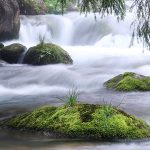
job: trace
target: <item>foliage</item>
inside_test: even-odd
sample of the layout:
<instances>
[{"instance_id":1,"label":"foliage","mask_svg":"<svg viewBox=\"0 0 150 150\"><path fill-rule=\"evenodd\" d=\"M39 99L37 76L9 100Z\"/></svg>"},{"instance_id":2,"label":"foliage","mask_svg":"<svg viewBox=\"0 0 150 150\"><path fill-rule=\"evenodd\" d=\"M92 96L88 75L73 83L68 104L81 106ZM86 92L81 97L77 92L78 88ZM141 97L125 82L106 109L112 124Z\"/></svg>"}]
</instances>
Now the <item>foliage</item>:
<instances>
[{"instance_id":1,"label":"foliage","mask_svg":"<svg viewBox=\"0 0 150 150\"><path fill-rule=\"evenodd\" d=\"M49 13L55 12L56 13L64 12L66 8L70 2L69 0L66 0L64 4L62 0L61 2L63 3L60 3L60 1L54 0L44 0L45 3L49 10Z\"/></svg>"},{"instance_id":2,"label":"foliage","mask_svg":"<svg viewBox=\"0 0 150 150\"><path fill-rule=\"evenodd\" d=\"M147 46L149 49L150 51L150 1L148 0L134 0L133 4L132 5L131 9L136 9L136 19L133 23L134 27L133 38L134 40L134 36L137 35L139 41L140 40L141 40L146 43L143 44L147 44L144 46Z\"/></svg>"},{"instance_id":3,"label":"foliage","mask_svg":"<svg viewBox=\"0 0 150 150\"><path fill-rule=\"evenodd\" d=\"M125 1L123 0L81 0L83 1L78 1L78 6L80 9L82 13L86 13L86 14L91 12L92 10L94 13L98 12L103 16L105 16L105 14L112 14L114 13L118 18L119 19L123 19L125 15L126 9L125 5ZM66 4L67 0L58 0L58 2L62 4L62 9Z\"/></svg>"},{"instance_id":4,"label":"foliage","mask_svg":"<svg viewBox=\"0 0 150 150\"><path fill-rule=\"evenodd\" d=\"M47 8L44 2L43 4L43 1L31 0L30 0L18 0L19 5L22 7L24 7L28 9L29 8L34 11L37 13L35 14L40 14L43 13L41 14L45 13L43 14L47 13Z\"/></svg>"},{"instance_id":5,"label":"foliage","mask_svg":"<svg viewBox=\"0 0 150 150\"><path fill-rule=\"evenodd\" d=\"M78 102L79 94L77 90L75 89L71 89L73 90L69 91L69 95L67 97L67 103L66 104L71 107L75 106Z\"/></svg>"},{"instance_id":6,"label":"foliage","mask_svg":"<svg viewBox=\"0 0 150 150\"><path fill-rule=\"evenodd\" d=\"M61 98L57 98L60 100L64 102L65 104L66 105L72 107L76 105L77 105L79 96L79 94L77 90L77 89L72 88L74 89L70 90L69 89L69 94L63 99Z\"/></svg>"},{"instance_id":7,"label":"foliage","mask_svg":"<svg viewBox=\"0 0 150 150\"><path fill-rule=\"evenodd\" d=\"M131 72L127 72L127 73L122 74L115 77L106 82L105 84L107 88L115 89L119 91L136 91L134 90L143 91L150 91L150 77L148 77L136 74Z\"/></svg>"},{"instance_id":8,"label":"foliage","mask_svg":"<svg viewBox=\"0 0 150 150\"><path fill-rule=\"evenodd\" d=\"M145 138L150 136L150 129L148 125L142 121L124 112L109 105L109 106L86 104L77 104L72 107L66 105L58 107L48 106L40 108L30 113L23 114L3 122L7 126L15 128L23 128L35 130L50 131L50 132L59 133L59 135L67 136L71 137L101 139L119 139L123 138L124 139L128 139Z\"/></svg>"}]
</instances>

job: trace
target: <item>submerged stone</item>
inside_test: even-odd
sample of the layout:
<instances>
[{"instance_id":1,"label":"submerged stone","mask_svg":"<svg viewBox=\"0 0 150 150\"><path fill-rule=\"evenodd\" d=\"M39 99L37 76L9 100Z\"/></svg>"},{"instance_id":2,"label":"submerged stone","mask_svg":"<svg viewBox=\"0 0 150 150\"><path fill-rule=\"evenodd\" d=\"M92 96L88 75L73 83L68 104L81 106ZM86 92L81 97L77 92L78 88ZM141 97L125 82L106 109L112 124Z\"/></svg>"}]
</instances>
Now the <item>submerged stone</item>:
<instances>
[{"instance_id":1,"label":"submerged stone","mask_svg":"<svg viewBox=\"0 0 150 150\"><path fill-rule=\"evenodd\" d=\"M102 105L82 104L77 104L71 107L67 105L58 107L48 106L39 108L34 111L30 113L26 113L10 119L3 122L2 125L18 129L24 129L37 131L37 130L41 131L45 131L55 133L59 133L59 135L66 136L73 138L82 138L86 139L86 138L103 140L126 139L131 139L146 138L150 136L150 127L143 121L137 118L109 105Z\"/></svg>"},{"instance_id":2,"label":"submerged stone","mask_svg":"<svg viewBox=\"0 0 150 150\"><path fill-rule=\"evenodd\" d=\"M112 89L114 89L118 91L150 91L150 77L141 75L131 72L127 72L123 74L121 74L111 79L106 82L105 83L106 87Z\"/></svg>"},{"instance_id":3,"label":"submerged stone","mask_svg":"<svg viewBox=\"0 0 150 150\"><path fill-rule=\"evenodd\" d=\"M72 64L73 62L73 61L67 52L60 47L54 44L48 43L42 43L38 45L30 48L29 49L26 54L23 61L24 64L36 65L40 65L55 64L61 63L68 64Z\"/></svg>"}]
</instances>

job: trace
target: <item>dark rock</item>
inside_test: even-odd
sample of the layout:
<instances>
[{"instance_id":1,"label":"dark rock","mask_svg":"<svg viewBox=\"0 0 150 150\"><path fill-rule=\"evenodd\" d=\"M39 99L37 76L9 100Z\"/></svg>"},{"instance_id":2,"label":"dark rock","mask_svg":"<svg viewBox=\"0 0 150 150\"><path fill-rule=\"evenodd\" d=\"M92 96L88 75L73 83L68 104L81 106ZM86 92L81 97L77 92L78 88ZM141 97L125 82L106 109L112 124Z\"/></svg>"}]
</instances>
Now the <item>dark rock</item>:
<instances>
[{"instance_id":1,"label":"dark rock","mask_svg":"<svg viewBox=\"0 0 150 150\"><path fill-rule=\"evenodd\" d=\"M16 0L0 0L0 41L2 41L10 39L17 38L19 33L20 25L20 13L18 4Z\"/></svg>"},{"instance_id":2,"label":"dark rock","mask_svg":"<svg viewBox=\"0 0 150 150\"><path fill-rule=\"evenodd\" d=\"M26 47L20 44L16 43L14 44L12 44L1 49L0 52L0 58L5 61L9 63L13 64L17 63L22 54L25 52L26 48Z\"/></svg>"},{"instance_id":3,"label":"dark rock","mask_svg":"<svg viewBox=\"0 0 150 150\"><path fill-rule=\"evenodd\" d=\"M73 61L67 52L60 47L54 44L47 43L45 44L40 44L36 46L30 48L27 52L24 58L23 62L24 64L39 65L56 64L61 63L68 64L72 64L73 62Z\"/></svg>"}]
</instances>

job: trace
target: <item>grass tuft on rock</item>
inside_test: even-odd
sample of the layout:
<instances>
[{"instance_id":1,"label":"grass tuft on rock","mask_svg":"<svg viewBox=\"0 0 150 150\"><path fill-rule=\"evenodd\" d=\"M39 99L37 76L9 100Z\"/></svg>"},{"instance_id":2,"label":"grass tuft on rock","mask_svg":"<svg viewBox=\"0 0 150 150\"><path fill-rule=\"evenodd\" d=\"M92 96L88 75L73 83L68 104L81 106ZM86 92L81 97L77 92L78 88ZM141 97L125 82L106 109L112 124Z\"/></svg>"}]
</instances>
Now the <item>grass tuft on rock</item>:
<instances>
[{"instance_id":1,"label":"grass tuft on rock","mask_svg":"<svg viewBox=\"0 0 150 150\"><path fill-rule=\"evenodd\" d=\"M30 113L26 113L10 119L6 121L4 121L3 125L10 127L20 129L47 131L49 132L58 133L63 136L66 136L74 138L86 138L106 140L123 139L131 139L146 138L150 136L150 127L143 121L133 116L128 114L123 111L113 107L110 105L101 105L85 104L81 104L77 104L72 106L66 105L58 107L48 106L39 108L34 111Z\"/></svg>"},{"instance_id":2,"label":"grass tuft on rock","mask_svg":"<svg viewBox=\"0 0 150 150\"><path fill-rule=\"evenodd\" d=\"M129 72L125 72L127 73L121 74L111 79L106 82L105 83L106 87L112 89L114 89L118 91L150 91L150 77L141 75L135 73Z\"/></svg>"}]
</instances>

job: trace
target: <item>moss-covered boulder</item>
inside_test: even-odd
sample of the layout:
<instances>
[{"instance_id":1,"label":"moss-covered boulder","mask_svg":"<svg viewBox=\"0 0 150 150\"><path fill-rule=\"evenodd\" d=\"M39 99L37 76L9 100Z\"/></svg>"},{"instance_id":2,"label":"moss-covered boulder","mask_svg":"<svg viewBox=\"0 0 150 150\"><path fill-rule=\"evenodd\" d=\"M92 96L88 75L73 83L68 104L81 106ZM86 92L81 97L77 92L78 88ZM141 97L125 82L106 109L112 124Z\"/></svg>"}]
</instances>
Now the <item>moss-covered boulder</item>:
<instances>
[{"instance_id":1,"label":"moss-covered boulder","mask_svg":"<svg viewBox=\"0 0 150 150\"><path fill-rule=\"evenodd\" d=\"M5 61L11 64L19 63L18 62L18 61L22 54L25 52L26 48L26 47L20 44L16 43L12 44L8 46L4 47L1 49L0 50L0 58Z\"/></svg>"},{"instance_id":2,"label":"moss-covered boulder","mask_svg":"<svg viewBox=\"0 0 150 150\"><path fill-rule=\"evenodd\" d=\"M29 49L24 58L23 63L26 64L35 65L39 65L56 64L61 63L68 64L72 64L73 62L71 58L67 52L60 47L54 44L46 43L44 44L40 44L36 46L29 48Z\"/></svg>"},{"instance_id":3,"label":"moss-covered boulder","mask_svg":"<svg viewBox=\"0 0 150 150\"><path fill-rule=\"evenodd\" d=\"M150 136L150 127L146 123L135 117L128 114L123 111L113 107L109 105L103 105L81 104L77 104L72 106L67 105L59 107L48 106L40 108L30 113L26 113L10 119L2 122L1 125L13 128L20 129L45 131L58 134L62 136L66 136L74 138L87 138L105 140L127 139L131 139L146 138Z\"/></svg>"},{"instance_id":4,"label":"moss-covered boulder","mask_svg":"<svg viewBox=\"0 0 150 150\"><path fill-rule=\"evenodd\" d=\"M123 74L121 74L111 79L106 82L105 83L106 87L112 89L114 89L118 91L150 91L150 77L141 75L131 72L127 72Z\"/></svg>"}]
</instances>

